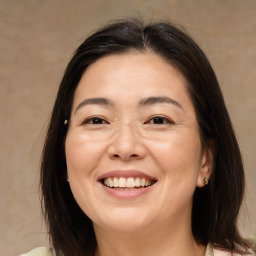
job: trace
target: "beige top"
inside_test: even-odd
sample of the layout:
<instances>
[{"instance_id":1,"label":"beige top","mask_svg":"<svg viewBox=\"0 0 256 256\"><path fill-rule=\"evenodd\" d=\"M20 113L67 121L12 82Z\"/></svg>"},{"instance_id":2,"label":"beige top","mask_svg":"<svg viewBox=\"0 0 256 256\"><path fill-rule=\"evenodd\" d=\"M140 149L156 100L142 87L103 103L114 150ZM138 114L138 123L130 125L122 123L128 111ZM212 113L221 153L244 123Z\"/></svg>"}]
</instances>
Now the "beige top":
<instances>
[{"instance_id":1,"label":"beige top","mask_svg":"<svg viewBox=\"0 0 256 256\"><path fill-rule=\"evenodd\" d=\"M20 255L21 256L55 256L54 250L51 249L46 247L39 247L34 249L28 253ZM205 256L231 256L231 253L219 250L212 247L210 243L207 246ZM249 253L247 256L251 256L255 255L252 251L250 255ZM234 254L234 256L239 256L239 254Z\"/></svg>"},{"instance_id":2,"label":"beige top","mask_svg":"<svg viewBox=\"0 0 256 256\"><path fill-rule=\"evenodd\" d=\"M20 256L52 256L55 254L51 252L53 251L53 250L49 248L45 247L39 247L37 248L36 248L29 252L25 254L21 254Z\"/></svg>"}]
</instances>

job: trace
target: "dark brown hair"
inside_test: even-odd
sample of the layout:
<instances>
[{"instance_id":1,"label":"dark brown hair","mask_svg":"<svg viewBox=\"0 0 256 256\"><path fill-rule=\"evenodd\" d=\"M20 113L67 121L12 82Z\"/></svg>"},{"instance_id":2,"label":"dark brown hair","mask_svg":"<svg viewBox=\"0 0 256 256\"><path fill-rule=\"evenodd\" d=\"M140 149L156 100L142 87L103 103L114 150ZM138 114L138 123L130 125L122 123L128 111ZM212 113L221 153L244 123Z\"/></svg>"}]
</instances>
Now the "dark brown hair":
<instances>
[{"instance_id":1,"label":"dark brown hair","mask_svg":"<svg viewBox=\"0 0 256 256\"><path fill-rule=\"evenodd\" d=\"M176 26L166 22L152 23L145 25L139 20L126 20L109 24L92 35L79 46L68 65L61 82L53 110L43 151L41 166L41 177L42 205L46 221L49 227L50 240L58 255L93 255L96 245L96 240L91 220L86 215L78 206L71 192L69 185L66 180L65 138L69 127L64 125L64 120L69 119L75 90L86 68L103 56L114 54L122 54L131 51L145 52L150 51L156 53L178 69L183 75L187 82L187 89L195 109L199 126L202 146L211 141L214 145L215 150L214 167L208 186L201 189L197 188L194 195L192 214L192 229L195 239L205 245L210 242L228 251L244 253L241 249L248 247L247 242L242 239L237 229L237 219L244 192L244 172L239 148L217 79L211 66L205 55L195 42L184 32Z\"/></svg>"}]
</instances>

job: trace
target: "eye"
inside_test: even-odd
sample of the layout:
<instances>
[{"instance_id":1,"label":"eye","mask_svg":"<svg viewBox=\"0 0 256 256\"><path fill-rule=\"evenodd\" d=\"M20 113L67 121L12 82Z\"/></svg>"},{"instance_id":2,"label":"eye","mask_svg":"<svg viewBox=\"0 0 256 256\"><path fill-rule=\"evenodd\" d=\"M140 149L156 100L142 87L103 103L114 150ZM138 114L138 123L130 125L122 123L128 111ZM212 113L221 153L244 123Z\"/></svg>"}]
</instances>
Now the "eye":
<instances>
[{"instance_id":1,"label":"eye","mask_svg":"<svg viewBox=\"0 0 256 256\"><path fill-rule=\"evenodd\" d=\"M165 124L172 124L176 123L172 120L163 116L154 116L150 118L146 123L147 124L154 124L158 125Z\"/></svg>"},{"instance_id":2,"label":"eye","mask_svg":"<svg viewBox=\"0 0 256 256\"><path fill-rule=\"evenodd\" d=\"M85 124L96 125L109 124L105 119L99 116L95 116L88 118L82 123Z\"/></svg>"}]
</instances>

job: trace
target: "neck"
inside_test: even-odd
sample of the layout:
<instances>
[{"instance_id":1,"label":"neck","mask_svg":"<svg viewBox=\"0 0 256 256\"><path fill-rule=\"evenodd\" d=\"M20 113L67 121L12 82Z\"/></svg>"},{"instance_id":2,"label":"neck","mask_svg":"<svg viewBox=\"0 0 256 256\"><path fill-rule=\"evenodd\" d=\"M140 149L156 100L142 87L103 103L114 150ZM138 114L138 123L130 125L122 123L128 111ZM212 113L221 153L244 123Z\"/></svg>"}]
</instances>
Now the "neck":
<instances>
[{"instance_id":1,"label":"neck","mask_svg":"<svg viewBox=\"0 0 256 256\"><path fill-rule=\"evenodd\" d=\"M94 227L98 246L96 250L95 256L151 256L155 255L162 256L168 256L172 255L179 256L185 256L189 255L194 256L204 256L205 252L205 247L201 245L197 244L192 234L190 221L186 222L182 221L182 222L177 221L174 223L165 223L154 225L141 231L131 232L119 232L112 230L99 228L95 224Z\"/></svg>"}]
</instances>

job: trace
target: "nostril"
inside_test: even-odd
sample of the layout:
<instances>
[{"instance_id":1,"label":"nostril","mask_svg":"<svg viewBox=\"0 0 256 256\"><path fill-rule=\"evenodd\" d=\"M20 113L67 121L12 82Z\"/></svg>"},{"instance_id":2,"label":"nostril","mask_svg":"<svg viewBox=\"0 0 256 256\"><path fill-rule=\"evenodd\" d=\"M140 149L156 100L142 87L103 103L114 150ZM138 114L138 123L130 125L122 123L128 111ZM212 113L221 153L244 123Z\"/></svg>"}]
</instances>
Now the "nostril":
<instances>
[{"instance_id":1,"label":"nostril","mask_svg":"<svg viewBox=\"0 0 256 256\"><path fill-rule=\"evenodd\" d=\"M132 154L129 156L127 158L132 159L136 158L139 156L136 154ZM113 156L111 157L116 158L120 158L120 154L119 156L119 154L113 154ZM122 158L126 158L126 157L121 157Z\"/></svg>"}]
</instances>

